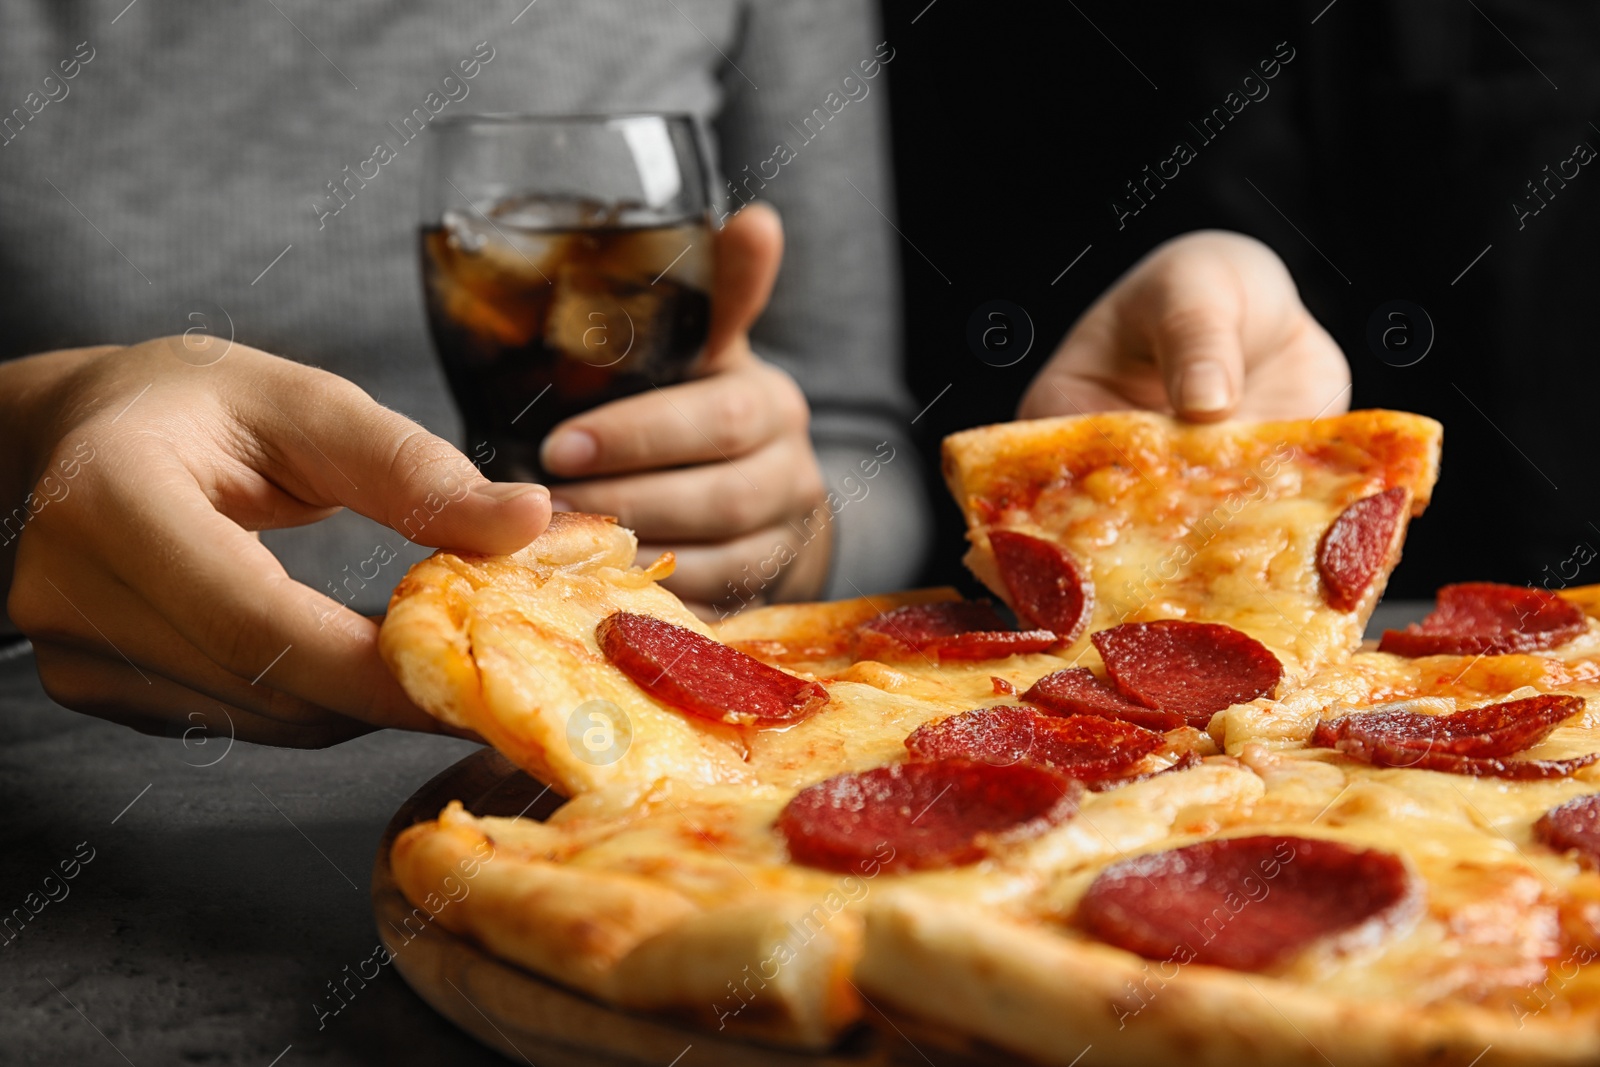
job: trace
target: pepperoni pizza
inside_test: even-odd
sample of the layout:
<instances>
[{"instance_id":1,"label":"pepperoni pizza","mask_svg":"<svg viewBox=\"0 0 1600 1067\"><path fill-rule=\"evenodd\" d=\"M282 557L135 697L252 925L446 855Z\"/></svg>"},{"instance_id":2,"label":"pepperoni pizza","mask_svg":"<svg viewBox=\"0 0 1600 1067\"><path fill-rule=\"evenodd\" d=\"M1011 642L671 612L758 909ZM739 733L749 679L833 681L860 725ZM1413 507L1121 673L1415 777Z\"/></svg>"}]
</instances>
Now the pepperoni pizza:
<instances>
[{"instance_id":1,"label":"pepperoni pizza","mask_svg":"<svg viewBox=\"0 0 1600 1067\"><path fill-rule=\"evenodd\" d=\"M441 553L415 567L397 590L381 636L385 657L414 700L445 721L475 731L570 799L546 822L476 816L454 804L397 839L390 864L412 901L436 900L465 859L495 855L436 921L506 959L620 1008L685 1016L728 1035L816 1050L876 1017L922 1040L1045 1063L1587 1063L1600 1059L1600 730L1585 701L1600 692L1600 591L1553 593L1480 583L1447 587L1423 623L1360 643L1411 517L1427 504L1437 472L1439 426L1412 415L1360 412L1311 422L1193 427L1144 413L1047 420L966 431L946 442L945 473L969 520L970 566L1018 618L946 590L751 610L707 627L657 584L672 561L635 565L633 536L599 516L563 515L530 547L502 559Z\"/></svg>"}]
</instances>

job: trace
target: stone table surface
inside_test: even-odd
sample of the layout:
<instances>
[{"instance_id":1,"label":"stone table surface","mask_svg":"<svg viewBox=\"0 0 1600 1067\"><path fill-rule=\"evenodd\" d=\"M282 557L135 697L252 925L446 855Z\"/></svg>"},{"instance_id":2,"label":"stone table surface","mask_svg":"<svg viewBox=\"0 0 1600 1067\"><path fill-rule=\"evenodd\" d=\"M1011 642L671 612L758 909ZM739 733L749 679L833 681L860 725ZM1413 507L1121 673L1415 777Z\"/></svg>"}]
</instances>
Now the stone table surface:
<instances>
[{"instance_id":1,"label":"stone table surface","mask_svg":"<svg viewBox=\"0 0 1600 1067\"><path fill-rule=\"evenodd\" d=\"M318 751L271 749L243 743L155 738L62 709L44 695L26 651L0 663L0 920L0 1001L0 1064L138 1065L183 1064L283 1067L408 1063L505 1064L428 1008L388 966L333 1015L328 986L371 956L378 942L367 893L376 845L393 812L433 775L476 749L466 741L389 731ZM1381 606L1374 627L1421 617L1428 604L1403 602Z\"/></svg>"}]
</instances>

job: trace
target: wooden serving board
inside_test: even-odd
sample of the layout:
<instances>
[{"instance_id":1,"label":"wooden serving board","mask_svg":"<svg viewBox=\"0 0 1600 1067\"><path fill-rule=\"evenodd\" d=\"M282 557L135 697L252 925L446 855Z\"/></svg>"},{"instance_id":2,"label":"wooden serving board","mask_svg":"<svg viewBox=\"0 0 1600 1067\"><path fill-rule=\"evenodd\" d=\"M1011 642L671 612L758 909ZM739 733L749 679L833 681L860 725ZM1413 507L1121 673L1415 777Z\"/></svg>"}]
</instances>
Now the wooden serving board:
<instances>
[{"instance_id":1,"label":"wooden serving board","mask_svg":"<svg viewBox=\"0 0 1600 1067\"><path fill-rule=\"evenodd\" d=\"M496 958L475 944L431 922L403 925L415 908L398 889L388 861L395 836L414 823L434 818L450 800L459 800L474 814L545 819L564 801L491 749L484 749L448 767L411 796L388 823L374 865L371 892L378 932L401 976L431 1007L476 1038L514 1061L548 1067L668 1067L910 1067L972 1067L1004 1061L961 1048L938 1032L903 1018L880 1018L883 1029L863 1028L830 1053L815 1055L758 1046L648 1016L618 1011Z\"/></svg>"}]
</instances>

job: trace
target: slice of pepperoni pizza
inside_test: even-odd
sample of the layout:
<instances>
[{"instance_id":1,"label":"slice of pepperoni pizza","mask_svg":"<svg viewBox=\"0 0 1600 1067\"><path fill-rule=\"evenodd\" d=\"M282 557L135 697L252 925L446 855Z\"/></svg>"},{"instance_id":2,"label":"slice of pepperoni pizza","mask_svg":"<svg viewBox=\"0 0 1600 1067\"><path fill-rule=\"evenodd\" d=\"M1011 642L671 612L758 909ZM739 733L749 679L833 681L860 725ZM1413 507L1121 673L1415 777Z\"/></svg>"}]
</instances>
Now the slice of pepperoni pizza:
<instances>
[{"instance_id":1,"label":"slice of pepperoni pizza","mask_svg":"<svg viewBox=\"0 0 1600 1067\"><path fill-rule=\"evenodd\" d=\"M1018 422L958 432L945 440L944 475L968 523L968 566L1027 623L1076 640L1124 624L1186 619L1225 624L1259 641L1283 664L1290 685L1353 652L1399 553L1407 521L1427 506L1437 475L1442 428L1425 417L1389 411L1362 411L1301 422L1186 424L1157 414L1125 412ZM1196 659L1212 658L1213 643L1177 633L1154 634L1130 630L1128 640L1181 649Z\"/></svg>"},{"instance_id":2,"label":"slice of pepperoni pizza","mask_svg":"<svg viewBox=\"0 0 1600 1067\"><path fill-rule=\"evenodd\" d=\"M1422 1063L1581 1064L1600 1059L1600 940L1593 920L1600 881L1591 869L1598 806L1583 784L1572 780L1505 787L1484 780L1300 758L1257 748L1242 761L1263 784L1253 803L1192 809L1192 832L1127 850L1127 855L1051 872L1042 891L999 908L978 908L918 884L885 886L867 917L857 982L914 1040L949 1032L956 1018L965 1036L1044 1064L1096 1063L1407 1064Z\"/></svg>"},{"instance_id":3,"label":"slice of pepperoni pizza","mask_svg":"<svg viewBox=\"0 0 1600 1067\"><path fill-rule=\"evenodd\" d=\"M380 652L411 698L442 722L477 732L520 767L569 796L602 787L623 774L644 783L667 775L686 782L742 780L746 774L729 725L695 718L648 698L630 678L609 663L599 645L598 625L618 611L647 616L703 638L708 629L655 579L671 573L670 557L643 569L635 565L636 538L612 520L585 514L557 514L543 535L512 556L489 557L439 552L414 566L395 590L380 636ZM627 752L626 763L608 757Z\"/></svg>"},{"instance_id":4,"label":"slice of pepperoni pizza","mask_svg":"<svg viewBox=\"0 0 1600 1067\"><path fill-rule=\"evenodd\" d=\"M830 773L876 766L900 751L905 737L919 726L963 710L1009 699L991 675L1003 669L1026 684L1064 665L1046 652L1018 652L998 618L982 641L1004 645L980 658L857 659L851 650L874 620L901 609L962 604L951 590L932 590L821 605L794 605L752 611L713 629L656 582L671 572L670 557L640 568L633 534L607 518L562 512L539 538L511 557L484 557L441 552L413 567L395 591L380 637L380 651L410 696L430 713L454 726L475 731L520 767L570 797L610 788L635 797L666 778L682 787L739 784L798 788Z\"/></svg>"}]
</instances>

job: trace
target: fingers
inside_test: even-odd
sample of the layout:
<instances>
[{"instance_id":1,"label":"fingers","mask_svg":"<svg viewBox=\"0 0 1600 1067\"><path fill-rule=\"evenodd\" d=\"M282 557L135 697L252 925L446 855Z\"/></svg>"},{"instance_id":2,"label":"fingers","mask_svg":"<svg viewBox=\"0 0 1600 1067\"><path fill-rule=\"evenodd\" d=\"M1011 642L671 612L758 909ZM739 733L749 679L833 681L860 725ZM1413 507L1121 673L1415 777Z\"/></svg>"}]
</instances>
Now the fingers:
<instances>
[{"instance_id":1,"label":"fingers","mask_svg":"<svg viewBox=\"0 0 1600 1067\"><path fill-rule=\"evenodd\" d=\"M1236 407L1246 370L1241 336L1244 300L1238 277L1223 257L1208 255L1172 256L1129 295L1130 317L1146 325L1145 339L1165 384L1167 396L1177 414L1198 422L1224 418Z\"/></svg>"},{"instance_id":2,"label":"fingers","mask_svg":"<svg viewBox=\"0 0 1600 1067\"><path fill-rule=\"evenodd\" d=\"M735 340L747 331L765 308L778 273L783 251L783 235L781 221L775 209L764 203L755 201L736 213L715 236L715 259L711 319L706 349L708 370L735 349Z\"/></svg>"},{"instance_id":3,"label":"fingers","mask_svg":"<svg viewBox=\"0 0 1600 1067\"><path fill-rule=\"evenodd\" d=\"M377 655L377 625L289 578L270 551L218 511L185 470L163 469L161 458L145 455L137 478L123 468L138 459L108 455L83 471L86 507L91 500L104 521L77 523L79 535L100 538L89 548L115 579L127 586L203 655L231 675L375 725L431 730L433 721L410 702ZM22 556L32 550L27 535L47 532L29 529L19 552L18 573L38 571ZM57 516L42 512L37 522L67 522L72 510L63 508ZM77 605L91 621L99 611L95 604Z\"/></svg>"},{"instance_id":4,"label":"fingers","mask_svg":"<svg viewBox=\"0 0 1600 1067\"><path fill-rule=\"evenodd\" d=\"M147 670L143 676L121 658L109 658L42 640L34 645L40 680L51 699L66 708L118 723L147 734L182 738L189 763L207 766L225 756L233 740L272 745L306 748L327 747L371 731L373 727L327 711L318 720L288 724L227 705Z\"/></svg>"},{"instance_id":5,"label":"fingers","mask_svg":"<svg viewBox=\"0 0 1600 1067\"><path fill-rule=\"evenodd\" d=\"M266 451L272 477L298 498L317 505L342 505L385 524L417 543L492 554L509 553L526 545L546 527L549 517L548 492L541 486L519 483L490 483L460 451L410 420L375 403L359 388L341 378L275 359L245 390L241 414Z\"/></svg>"},{"instance_id":6,"label":"fingers","mask_svg":"<svg viewBox=\"0 0 1600 1067\"><path fill-rule=\"evenodd\" d=\"M1159 247L1114 284L1075 325L1026 396L1018 414L1030 417L1132 407L1168 411L1197 422L1225 418L1237 407L1246 377L1242 336L1244 303L1239 277L1230 264L1233 245L1209 234L1206 238L1184 238Z\"/></svg>"},{"instance_id":7,"label":"fingers","mask_svg":"<svg viewBox=\"0 0 1600 1067\"><path fill-rule=\"evenodd\" d=\"M84 366L61 413L78 418L57 435L59 445L93 446L73 467L71 488L21 531L7 608L13 621L46 649L43 671L63 702L122 722L162 716L163 701L203 713L194 701L217 703L251 720L251 730L280 744L349 736L371 725L434 731L438 726L408 699L377 654L377 624L290 579L274 556L246 528L306 522L339 506L351 506L422 542L498 553L517 549L542 530L549 517L548 495L537 486L492 486L450 445L376 403L344 380L236 345L206 363L178 361L160 339Z\"/></svg>"},{"instance_id":8,"label":"fingers","mask_svg":"<svg viewBox=\"0 0 1600 1067\"><path fill-rule=\"evenodd\" d=\"M1018 409L1018 417L1026 419L1127 409L1168 410L1166 388L1152 358L1144 351L1135 352L1122 338L1117 312L1104 297L1074 325L1054 355L1030 385Z\"/></svg>"},{"instance_id":9,"label":"fingers","mask_svg":"<svg viewBox=\"0 0 1600 1067\"><path fill-rule=\"evenodd\" d=\"M786 434L804 434L810 413L803 395L789 375L761 361L752 361L736 369L666 389L657 389L608 404L565 422L544 441L540 460L550 472L564 479L735 460Z\"/></svg>"},{"instance_id":10,"label":"fingers","mask_svg":"<svg viewBox=\"0 0 1600 1067\"><path fill-rule=\"evenodd\" d=\"M86 554L43 540L29 539L22 559L21 578L13 592L12 615L37 646L46 643L60 649L72 649L120 664L130 688L147 687L155 676L181 680L186 688L222 704L289 726L314 726L335 716L335 712L266 684L256 684L225 670L202 653L129 587L105 574Z\"/></svg>"},{"instance_id":11,"label":"fingers","mask_svg":"<svg viewBox=\"0 0 1600 1067\"><path fill-rule=\"evenodd\" d=\"M1335 342L1305 308L1286 266L1267 245L1239 234L1202 231L1158 249L1159 263L1144 284L1130 291L1126 320L1146 323L1148 342L1175 413L1192 421L1210 421L1221 417L1282 418L1315 417L1335 409L1349 382L1349 366Z\"/></svg>"},{"instance_id":12,"label":"fingers","mask_svg":"<svg viewBox=\"0 0 1600 1067\"><path fill-rule=\"evenodd\" d=\"M1167 396L1178 416L1194 421L1213 421L1227 417L1236 408L1244 375L1244 362L1235 319L1218 306L1200 307L1185 304L1164 313L1156 321L1152 347L1166 383Z\"/></svg>"},{"instance_id":13,"label":"fingers","mask_svg":"<svg viewBox=\"0 0 1600 1067\"><path fill-rule=\"evenodd\" d=\"M722 541L766 527L787 515L800 513L825 492L808 440L801 435L786 436L751 454L732 461L563 485L559 488L563 501L576 510L612 515L646 541Z\"/></svg>"},{"instance_id":14,"label":"fingers","mask_svg":"<svg viewBox=\"0 0 1600 1067\"><path fill-rule=\"evenodd\" d=\"M1109 288L1075 325L1029 390L1018 413L1026 418L1130 407L1171 412L1190 421L1210 421L1230 416L1310 418L1327 410L1348 382L1348 368L1341 353L1301 303L1289 272L1269 247L1240 234L1201 231L1170 241L1155 250Z\"/></svg>"},{"instance_id":15,"label":"fingers","mask_svg":"<svg viewBox=\"0 0 1600 1067\"><path fill-rule=\"evenodd\" d=\"M716 260L711 320L702 380L625 399L573 418L552 432L541 447L541 464L555 476L574 478L725 460L749 453L780 433L804 428L807 411L803 396L786 374L751 358L743 336L765 308L781 262L783 239L777 212L759 202L740 211L716 236Z\"/></svg>"},{"instance_id":16,"label":"fingers","mask_svg":"<svg viewBox=\"0 0 1600 1067\"><path fill-rule=\"evenodd\" d=\"M1326 331L1308 315L1301 330L1271 356L1251 368L1249 388L1235 413L1237 417L1262 420L1283 420L1336 415L1348 410L1351 398L1351 378L1349 365L1338 345Z\"/></svg>"}]
</instances>

